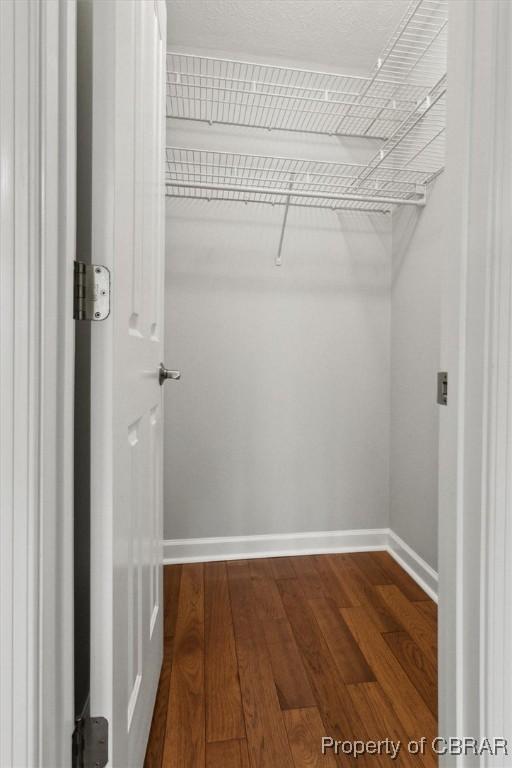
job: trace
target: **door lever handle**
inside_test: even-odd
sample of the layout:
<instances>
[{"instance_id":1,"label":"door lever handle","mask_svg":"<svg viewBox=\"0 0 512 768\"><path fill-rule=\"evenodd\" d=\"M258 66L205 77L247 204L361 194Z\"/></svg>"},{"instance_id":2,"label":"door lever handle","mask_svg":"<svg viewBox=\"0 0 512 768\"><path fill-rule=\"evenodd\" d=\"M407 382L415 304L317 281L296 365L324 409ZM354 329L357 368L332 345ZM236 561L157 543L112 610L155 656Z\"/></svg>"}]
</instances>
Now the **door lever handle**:
<instances>
[{"instance_id":1,"label":"door lever handle","mask_svg":"<svg viewBox=\"0 0 512 768\"><path fill-rule=\"evenodd\" d=\"M163 363L161 363L159 369L159 384L162 385L168 379L176 380L180 380L181 376L181 371L172 370L165 368Z\"/></svg>"}]
</instances>

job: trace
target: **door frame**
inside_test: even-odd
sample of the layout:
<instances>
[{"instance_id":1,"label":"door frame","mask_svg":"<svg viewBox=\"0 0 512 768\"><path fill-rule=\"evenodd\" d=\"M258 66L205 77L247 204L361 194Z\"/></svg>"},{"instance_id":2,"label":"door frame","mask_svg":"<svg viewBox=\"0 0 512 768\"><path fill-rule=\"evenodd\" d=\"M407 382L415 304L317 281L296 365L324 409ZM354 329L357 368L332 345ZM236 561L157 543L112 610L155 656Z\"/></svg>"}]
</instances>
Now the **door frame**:
<instances>
[{"instance_id":1,"label":"door frame","mask_svg":"<svg viewBox=\"0 0 512 768\"><path fill-rule=\"evenodd\" d=\"M12 157L15 138L5 119L0 125L2 177L13 181L2 189L1 347L10 364L0 366L2 433L0 468L12 481L1 485L0 541L13 545L12 552L1 550L0 657L3 670L13 670L0 689L0 716L3 732L0 765L24 754L28 766L68 765L73 724L73 633L72 560L73 530L73 376L72 265L75 249L75 3L55 0L39 4L4 0L0 7L5 16L1 29L2 80L0 86L1 115L14 115L13 89L24 95L27 112L16 124L16 151L21 151L26 175L16 173ZM509 403L512 393L512 280L510 264L512 189L504 169L510 167L511 101L503 96L510 89L512 21L507 3L474 0L450 4L449 87L447 172L451 207L446 264L441 368L449 371L449 402L440 419L440 734L445 735L502 735L512 733L510 693L503 682L512 676L510 644L512 613L507 585L511 579L512 531L506 523L512 512L510 493L512 427ZM28 68L9 68L13 56L28 43L35 54ZM13 214L13 195L28 195L32 205ZM17 431L9 413L23 414L23 434ZM27 232L27 240L13 238L17 230ZM493 162L484 162L483 141ZM32 642L12 642L17 637L32 638ZM14 12L18 19L15 38L13 28ZM448 757L445 764L462 762ZM26 121L27 131L18 129Z\"/></svg>"},{"instance_id":2,"label":"door frame","mask_svg":"<svg viewBox=\"0 0 512 768\"><path fill-rule=\"evenodd\" d=\"M69 765L73 724L73 612L72 589L73 498L73 391L74 325L72 317L73 269L75 230L75 0L34 3L29 0L4 0L0 5L0 176L1 259L0 268L0 505L0 661L2 669L0 692L0 766L22 765L28 768Z\"/></svg>"},{"instance_id":3,"label":"door frame","mask_svg":"<svg viewBox=\"0 0 512 768\"><path fill-rule=\"evenodd\" d=\"M512 184L506 170L511 169L512 87L512 10L509 3L484 0L467 0L450 3L448 126L447 130L447 176L450 211L444 274L441 368L449 374L448 406L440 412L439 527L439 711L441 736L512 737L512 698L506 682L512 674L512 602L510 598L512 537L510 479L512 475L512 278L511 255L512 233ZM464 757L446 757L444 765L468 765ZM501 754L496 763L486 755L477 764L504 766Z\"/></svg>"}]
</instances>

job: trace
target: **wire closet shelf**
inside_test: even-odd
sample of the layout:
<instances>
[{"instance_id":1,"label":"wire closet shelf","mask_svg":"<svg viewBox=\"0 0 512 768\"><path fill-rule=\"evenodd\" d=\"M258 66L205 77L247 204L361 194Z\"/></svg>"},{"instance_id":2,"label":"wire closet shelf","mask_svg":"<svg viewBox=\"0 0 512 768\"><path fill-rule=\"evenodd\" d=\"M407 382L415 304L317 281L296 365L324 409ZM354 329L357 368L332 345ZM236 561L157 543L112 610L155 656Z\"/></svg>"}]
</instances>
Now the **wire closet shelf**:
<instances>
[{"instance_id":1,"label":"wire closet shelf","mask_svg":"<svg viewBox=\"0 0 512 768\"><path fill-rule=\"evenodd\" d=\"M369 77L358 77L171 52L167 56L167 114L170 118L338 136L356 136L381 140L381 145L366 164L338 163L168 147L166 158L166 194L171 197L184 197L372 211L389 213L396 204L424 205L428 185L443 170L446 94L447 0L413 0Z\"/></svg>"},{"instance_id":2,"label":"wire closet shelf","mask_svg":"<svg viewBox=\"0 0 512 768\"><path fill-rule=\"evenodd\" d=\"M314 161L303 159L168 147L166 175L167 192L170 196L212 200L217 199L268 204L362 210L386 213L390 205L404 203L423 204L424 187L431 174L416 170L396 171L383 166L364 179L361 174L368 169L366 165Z\"/></svg>"}]
</instances>

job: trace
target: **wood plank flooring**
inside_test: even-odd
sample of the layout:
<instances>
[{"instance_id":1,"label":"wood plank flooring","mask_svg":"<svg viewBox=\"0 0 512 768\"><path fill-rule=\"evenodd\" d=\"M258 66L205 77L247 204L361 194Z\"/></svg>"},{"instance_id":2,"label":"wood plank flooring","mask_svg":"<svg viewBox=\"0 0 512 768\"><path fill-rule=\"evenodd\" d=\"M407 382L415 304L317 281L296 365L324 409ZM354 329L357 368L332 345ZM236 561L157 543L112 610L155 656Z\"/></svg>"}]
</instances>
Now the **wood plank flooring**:
<instances>
[{"instance_id":1,"label":"wood plank flooring","mask_svg":"<svg viewBox=\"0 0 512 768\"><path fill-rule=\"evenodd\" d=\"M164 659L144 768L311 768L403 766L426 768L437 765L433 752L413 756L406 750L409 740L434 739L437 726L437 613L435 604L385 551L165 566ZM397 761L383 754L355 756L321 752L322 735L345 741L400 741L402 746Z\"/></svg>"}]
</instances>

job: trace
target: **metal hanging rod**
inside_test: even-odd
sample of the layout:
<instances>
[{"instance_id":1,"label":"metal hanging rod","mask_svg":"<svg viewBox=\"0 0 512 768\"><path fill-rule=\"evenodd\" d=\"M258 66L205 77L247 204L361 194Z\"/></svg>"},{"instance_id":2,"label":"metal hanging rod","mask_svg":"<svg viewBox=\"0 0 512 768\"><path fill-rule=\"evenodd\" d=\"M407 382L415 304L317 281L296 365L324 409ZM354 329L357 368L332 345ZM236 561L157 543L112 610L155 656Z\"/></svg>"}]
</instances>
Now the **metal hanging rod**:
<instances>
[{"instance_id":1,"label":"metal hanging rod","mask_svg":"<svg viewBox=\"0 0 512 768\"><path fill-rule=\"evenodd\" d=\"M388 205L405 204L421 206L425 204L424 194L417 198L392 197L377 195L373 198L363 194L355 194L345 193L341 194L322 192L285 189L273 187L246 186L231 184L214 184L203 182L199 184L195 182L178 181L172 180L168 187L175 188L201 189L207 191L223 191L252 194L271 195L299 198L318 199L337 201L366 202L376 202ZM168 196L178 196L170 193Z\"/></svg>"}]
</instances>

